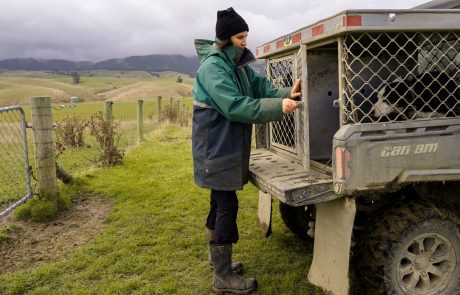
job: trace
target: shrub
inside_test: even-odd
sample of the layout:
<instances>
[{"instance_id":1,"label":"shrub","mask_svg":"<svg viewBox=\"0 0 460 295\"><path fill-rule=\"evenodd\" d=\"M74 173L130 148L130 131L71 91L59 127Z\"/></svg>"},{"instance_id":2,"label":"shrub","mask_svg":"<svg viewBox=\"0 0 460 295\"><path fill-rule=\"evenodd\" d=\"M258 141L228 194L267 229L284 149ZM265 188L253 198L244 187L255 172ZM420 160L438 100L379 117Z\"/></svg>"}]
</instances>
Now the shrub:
<instances>
[{"instance_id":1,"label":"shrub","mask_svg":"<svg viewBox=\"0 0 460 295\"><path fill-rule=\"evenodd\" d=\"M176 104L169 104L166 108L163 113L163 117L165 117L172 123L178 123L182 126L188 126L188 122L189 120L187 112L185 112L185 110L180 107L179 103L174 103Z\"/></svg>"},{"instance_id":2,"label":"shrub","mask_svg":"<svg viewBox=\"0 0 460 295\"><path fill-rule=\"evenodd\" d=\"M65 147L81 147L85 145L83 134L84 136L84 131L88 124L88 123L79 116L66 116L63 120L56 123L56 129L55 127L56 135L56 142Z\"/></svg>"},{"instance_id":3,"label":"shrub","mask_svg":"<svg viewBox=\"0 0 460 295\"><path fill-rule=\"evenodd\" d=\"M112 166L121 163L123 159L124 152L116 148L115 139L117 133L116 131L118 124L112 120L106 120L104 117L102 112L98 112L90 117L89 122L90 133L94 136L99 144L100 148L100 154L96 161L101 166Z\"/></svg>"},{"instance_id":4,"label":"shrub","mask_svg":"<svg viewBox=\"0 0 460 295\"><path fill-rule=\"evenodd\" d=\"M71 73L72 79L74 84L79 84L80 82L80 74L77 72L73 72Z\"/></svg>"}]
</instances>

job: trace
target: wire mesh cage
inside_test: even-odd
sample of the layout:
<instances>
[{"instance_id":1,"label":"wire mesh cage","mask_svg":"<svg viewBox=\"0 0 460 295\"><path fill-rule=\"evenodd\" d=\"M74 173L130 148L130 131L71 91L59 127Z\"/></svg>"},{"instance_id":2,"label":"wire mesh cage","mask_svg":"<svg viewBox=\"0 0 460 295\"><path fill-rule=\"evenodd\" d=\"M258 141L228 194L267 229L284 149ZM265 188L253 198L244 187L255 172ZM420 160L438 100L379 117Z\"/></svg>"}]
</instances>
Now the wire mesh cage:
<instances>
[{"instance_id":1,"label":"wire mesh cage","mask_svg":"<svg viewBox=\"0 0 460 295\"><path fill-rule=\"evenodd\" d=\"M344 37L341 61L343 66L342 78L345 86L343 91L344 105L343 124L400 121L433 118L456 117L460 115L460 32L384 32L380 33L359 33L349 34Z\"/></svg>"},{"instance_id":2,"label":"wire mesh cage","mask_svg":"<svg viewBox=\"0 0 460 295\"><path fill-rule=\"evenodd\" d=\"M9 107L5 108L0 108L0 217L4 215L26 200L31 197L32 193L30 181L30 173L28 159L28 152L26 130L26 125L24 113L22 109L18 107Z\"/></svg>"},{"instance_id":3,"label":"wire mesh cage","mask_svg":"<svg viewBox=\"0 0 460 295\"><path fill-rule=\"evenodd\" d=\"M295 134L296 126L295 114L285 114L282 121L270 123L270 142L271 146L275 146L294 153L296 152L295 148L296 138ZM276 87L292 87L295 73L294 64L295 66L294 55L272 60L267 63L267 76Z\"/></svg>"}]
</instances>

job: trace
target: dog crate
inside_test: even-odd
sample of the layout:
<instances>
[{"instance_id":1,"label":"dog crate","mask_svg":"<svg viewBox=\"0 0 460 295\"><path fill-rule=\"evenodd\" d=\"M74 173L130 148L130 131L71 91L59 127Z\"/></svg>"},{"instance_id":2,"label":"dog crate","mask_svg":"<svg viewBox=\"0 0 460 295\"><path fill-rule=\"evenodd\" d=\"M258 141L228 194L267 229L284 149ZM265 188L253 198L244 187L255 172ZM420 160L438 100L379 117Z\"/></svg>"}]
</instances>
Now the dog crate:
<instances>
[{"instance_id":1,"label":"dog crate","mask_svg":"<svg viewBox=\"0 0 460 295\"><path fill-rule=\"evenodd\" d=\"M284 201L290 186L299 189L301 182L306 188L319 181L324 184L331 172L328 168L332 158L332 140L334 135L342 126L350 124L383 124L403 121L432 120L460 116L460 10L352 10L343 12L257 47L256 57L266 59L266 76L278 87L292 86L295 79L302 78L302 107L293 114L285 115L283 121L258 125L256 135L257 147L262 149L253 152L251 171L252 178L258 187L279 196ZM269 161L280 162L277 157L290 159L287 167L261 167L263 157ZM273 181L281 172L287 183L275 185ZM268 176L260 171L277 170ZM289 177L296 179L291 183Z\"/></svg>"}]
</instances>

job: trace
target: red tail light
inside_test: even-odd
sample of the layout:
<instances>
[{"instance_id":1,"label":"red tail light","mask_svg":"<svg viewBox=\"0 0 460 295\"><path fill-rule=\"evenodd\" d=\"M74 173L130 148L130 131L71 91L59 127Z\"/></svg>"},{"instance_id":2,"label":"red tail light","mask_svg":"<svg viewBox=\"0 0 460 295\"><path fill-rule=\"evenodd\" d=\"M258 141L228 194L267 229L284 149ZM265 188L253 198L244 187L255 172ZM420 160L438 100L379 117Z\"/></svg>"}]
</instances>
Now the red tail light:
<instances>
[{"instance_id":1,"label":"red tail light","mask_svg":"<svg viewBox=\"0 0 460 295\"><path fill-rule=\"evenodd\" d=\"M351 176L351 170L350 165L351 157L349 151L342 147L337 147L335 151L335 170L337 178L341 179L345 179Z\"/></svg>"},{"instance_id":2,"label":"red tail light","mask_svg":"<svg viewBox=\"0 0 460 295\"><path fill-rule=\"evenodd\" d=\"M336 149L335 158L335 162L336 174L337 178L343 178L343 150L341 147L337 147Z\"/></svg>"}]
</instances>

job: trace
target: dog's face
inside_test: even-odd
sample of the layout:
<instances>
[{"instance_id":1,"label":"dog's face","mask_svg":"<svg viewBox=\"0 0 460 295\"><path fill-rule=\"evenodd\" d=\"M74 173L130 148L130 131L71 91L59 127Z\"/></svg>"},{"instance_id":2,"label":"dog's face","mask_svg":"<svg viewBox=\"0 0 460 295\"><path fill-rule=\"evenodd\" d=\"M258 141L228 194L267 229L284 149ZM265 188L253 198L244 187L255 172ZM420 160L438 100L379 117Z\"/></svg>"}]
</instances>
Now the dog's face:
<instances>
[{"instance_id":1,"label":"dog's face","mask_svg":"<svg viewBox=\"0 0 460 295\"><path fill-rule=\"evenodd\" d=\"M396 120L443 117L447 113L453 115L457 113L456 108L459 103L459 98L460 94L459 87L450 76L445 73L439 72L428 72L415 76L410 74L403 79L399 77L381 87L377 94L378 99L373 108L373 117L380 118L385 116L388 118L392 117Z\"/></svg>"},{"instance_id":2,"label":"dog's face","mask_svg":"<svg viewBox=\"0 0 460 295\"><path fill-rule=\"evenodd\" d=\"M405 99L400 99L403 97L411 94L408 86L405 81L398 77L391 82L383 86L379 91L377 95L378 99L373 108L373 116L377 117L381 117L389 115L391 113L395 113L400 112L404 109L400 104L405 101Z\"/></svg>"}]
</instances>

